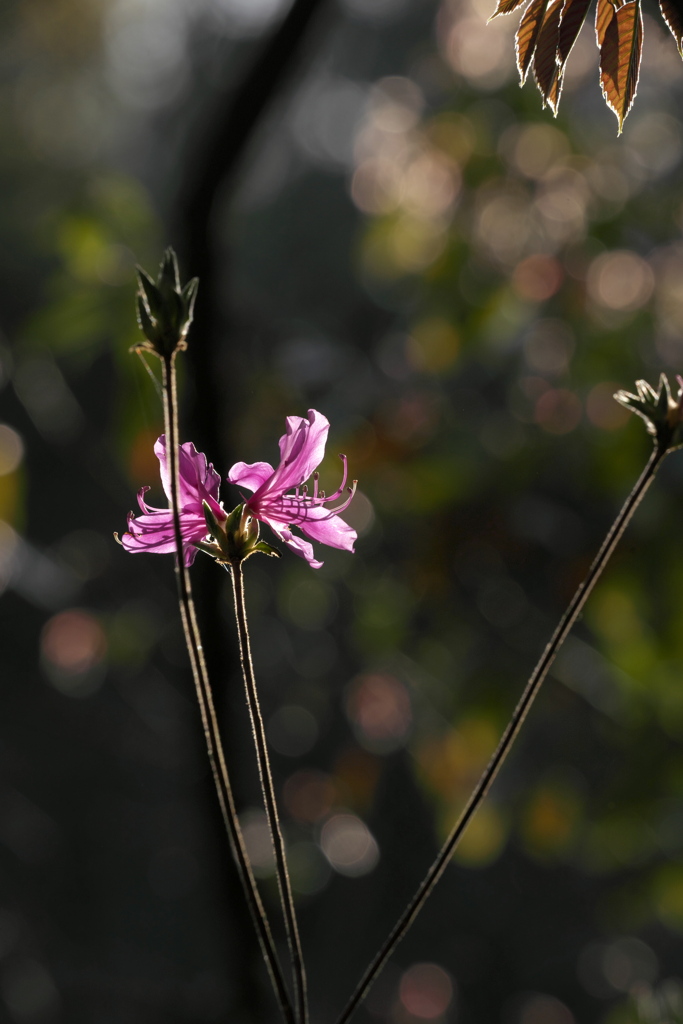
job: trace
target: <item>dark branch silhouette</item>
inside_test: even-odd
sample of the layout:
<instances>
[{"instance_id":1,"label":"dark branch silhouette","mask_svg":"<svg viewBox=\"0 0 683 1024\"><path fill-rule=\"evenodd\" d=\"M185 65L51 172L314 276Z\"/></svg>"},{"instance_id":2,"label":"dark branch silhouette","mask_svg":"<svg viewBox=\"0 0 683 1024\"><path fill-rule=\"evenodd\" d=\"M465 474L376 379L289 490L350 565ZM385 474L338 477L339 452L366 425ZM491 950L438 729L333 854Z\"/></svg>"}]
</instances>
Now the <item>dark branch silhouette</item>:
<instances>
[{"instance_id":1,"label":"dark branch silhouette","mask_svg":"<svg viewBox=\"0 0 683 1024\"><path fill-rule=\"evenodd\" d=\"M192 339L187 352L187 364L193 385L183 404L185 422L192 424L192 439L217 465L230 466L229 435L239 401L239 379L225 379L221 371L230 342L230 324L217 292L217 245L212 221L217 197L232 188L248 146L270 105L288 79L302 55L314 16L328 0L294 0L288 13L267 38L241 82L236 87L233 80L221 93L212 97L196 137L187 139L185 163L187 171L176 200L171 233L185 275L199 277L199 292L195 310ZM229 669L224 642L225 627L220 614L222 577L198 560L196 567L199 616L203 624L206 643L204 654L217 688L215 698L219 714L227 727L226 748L234 750L235 715L220 713L226 702L243 699L225 693L222 684ZM235 925L241 941L241 1005L257 1021L265 1012L252 970L259 959L256 940L243 941L251 932L236 878L229 880L232 911L244 918ZM241 779L235 778L238 803ZM224 256L222 256L221 281L225 278Z\"/></svg>"},{"instance_id":2,"label":"dark branch silhouette","mask_svg":"<svg viewBox=\"0 0 683 1024\"><path fill-rule=\"evenodd\" d=\"M329 0L294 0L290 10L266 42L240 84L213 101L214 114L206 120L202 139L191 141L189 171L177 203L178 250L185 273L200 278L200 293L195 312L194 333L195 342L188 353L196 392L191 413L197 443L205 450L213 451L215 459L224 454L218 416L236 390L232 381L232 395L226 396L219 376L215 371L219 341L226 333L216 292L216 266L212 219L217 196L231 187L249 144L268 107L291 75L302 52L315 15Z\"/></svg>"}]
</instances>

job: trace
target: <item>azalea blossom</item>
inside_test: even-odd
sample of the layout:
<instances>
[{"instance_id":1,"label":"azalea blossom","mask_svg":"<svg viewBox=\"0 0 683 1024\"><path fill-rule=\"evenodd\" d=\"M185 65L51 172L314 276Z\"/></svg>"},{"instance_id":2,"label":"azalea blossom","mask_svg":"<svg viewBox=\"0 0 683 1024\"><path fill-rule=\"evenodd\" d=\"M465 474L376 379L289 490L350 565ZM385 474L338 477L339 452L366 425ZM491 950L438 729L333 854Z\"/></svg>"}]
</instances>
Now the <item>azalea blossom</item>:
<instances>
[{"instance_id":1,"label":"azalea blossom","mask_svg":"<svg viewBox=\"0 0 683 1024\"><path fill-rule=\"evenodd\" d=\"M307 418L293 416L286 419L286 433L279 439L280 461L276 469L264 462L249 464L238 462L230 469L228 481L254 492L245 502L244 510L254 518L268 525L279 539L296 554L306 559L313 568L320 568L323 563L315 559L312 543L294 534L291 528L295 525L308 537L333 547L353 552L357 533L337 514L348 507L355 493L356 482L347 490L347 461L345 455L340 455L343 465L343 478L337 490L329 496L319 490L317 468L323 459L329 428L329 421L316 410L309 410ZM310 494L305 483L313 474L313 490ZM340 499L340 503L332 509L325 506Z\"/></svg>"},{"instance_id":2,"label":"azalea blossom","mask_svg":"<svg viewBox=\"0 0 683 1024\"><path fill-rule=\"evenodd\" d=\"M193 563L198 549L193 545L206 539L208 531L202 502L207 502L217 520L222 523L228 518L218 500L220 477L203 453L199 453L191 442L186 442L178 447L178 460L180 529L183 543L183 562L187 567ZM122 546L129 552L174 553L176 549L172 509L158 509L147 505L143 498L150 487L144 486L138 493L138 502L143 514L136 517L130 512L128 519L128 532L121 537ZM162 485L167 498L171 502L170 468L166 446L166 438L163 434L154 445L154 452L159 460Z\"/></svg>"}]
</instances>

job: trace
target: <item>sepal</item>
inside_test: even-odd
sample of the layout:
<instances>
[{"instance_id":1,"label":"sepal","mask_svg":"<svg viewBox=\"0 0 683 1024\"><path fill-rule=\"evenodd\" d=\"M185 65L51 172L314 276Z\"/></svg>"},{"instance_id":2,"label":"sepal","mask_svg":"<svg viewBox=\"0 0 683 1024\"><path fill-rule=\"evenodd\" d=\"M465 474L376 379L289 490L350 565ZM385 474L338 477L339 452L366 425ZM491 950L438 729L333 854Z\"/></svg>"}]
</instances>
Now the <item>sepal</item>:
<instances>
[{"instance_id":1,"label":"sepal","mask_svg":"<svg viewBox=\"0 0 683 1024\"><path fill-rule=\"evenodd\" d=\"M138 324L146 338L150 338L153 334L156 326L150 315L149 308L141 294L136 295L137 317Z\"/></svg>"},{"instance_id":2,"label":"sepal","mask_svg":"<svg viewBox=\"0 0 683 1024\"><path fill-rule=\"evenodd\" d=\"M202 503L203 511L208 533L217 541L228 522L221 524L218 520L208 502L205 499Z\"/></svg>"},{"instance_id":3,"label":"sepal","mask_svg":"<svg viewBox=\"0 0 683 1024\"><path fill-rule=\"evenodd\" d=\"M248 511L244 505L239 505L229 513L223 522L218 519L208 503L204 500L203 507L207 530L212 539L210 543L196 544L202 549L222 563L233 564L241 562L255 553L261 553L279 558L279 552L268 544L259 540L259 523Z\"/></svg>"},{"instance_id":4,"label":"sepal","mask_svg":"<svg viewBox=\"0 0 683 1024\"><path fill-rule=\"evenodd\" d=\"M260 552L266 555L277 558L281 557L281 553L275 548L263 541L260 541L254 545L254 552Z\"/></svg>"},{"instance_id":5,"label":"sepal","mask_svg":"<svg viewBox=\"0 0 683 1024\"><path fill-rule=\"evenodd\" d=\"M165 250L160 267L158 278L158 282L160 289L165 295L174 292L178 293L180 289L179 271L176 254L172 248L169 247Z\"/></svg>"},{"instance_id":6,"label":"sepal","mask_svg":"<svg viewBox=\"0 0 683 1024\"><path fill-rule=\"evenodd\" d=\"M144 269L138 266L136 270L138 282L139 301L148 309L150 316L156 319L162 315L163 311L163 301L160 290Z\"/></svg>"},{"instance_id":7,"label":"sepal","mask_svg":"<svg viewBox=\"0 0 683 1024\"><path fill-rule=\"evenodd\" d=\"M200 280L196 277L190 280L184 287L181 293L184 306L184 315L189 324L193 318L195 301Z\"/></svg>"}]
</instances>

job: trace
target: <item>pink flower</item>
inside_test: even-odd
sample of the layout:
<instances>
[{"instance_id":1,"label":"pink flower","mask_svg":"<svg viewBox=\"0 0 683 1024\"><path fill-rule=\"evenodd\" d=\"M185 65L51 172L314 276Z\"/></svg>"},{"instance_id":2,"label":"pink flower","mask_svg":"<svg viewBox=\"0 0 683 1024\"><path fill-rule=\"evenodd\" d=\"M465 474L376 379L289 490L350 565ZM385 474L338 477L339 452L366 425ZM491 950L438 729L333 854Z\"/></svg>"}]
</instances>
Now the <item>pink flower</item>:
<instances>
[{"instance_id":1,"label":"pink flower","mask_svg":"<svg viewBox=\"0 0 683 1024\"><path fill-rule=\"evenodd\" d=\"M202 502L206 501L219 522L224 522L227 517L218 500L220 478L204 454L198 452L192 443L188 442L179 446L178 453L180 524L183 543L183 561L186 566L192 565L198 549L193 544L205 539L208 532ZM171 553L176 551L172 513L171 509L159 509L148 506L143 497L150 487L143 487L138 493L138 502L144 515L136 517L131 512L128 518L128 532L121 537L122 546L129 552ZM155 443L154 450L160 463L160 471L163 488L170 504L171 498L170 474L166 446L166 439L163 434Z\"/></svg>"},{"instance_id":2,"label":"pink flower","mask_svg":"<svg viewBox=\"0 0 683 1024\"><path fill-rule=\"evenodd\" d=\"M279 440L280 462L276 469L264 462L249 464L241 462L234 464L228 475L229 481L254 492L245 503L245 509L251 516L268 525L280 540L299 556L305 558L313 568L320 568L323 563L315 559L312 544L291 532L291 527L297 525L306 536L333 547L353 552L357 533L336 514L348 507L355 492L356 482L348 489L349 493L334 509L325 508L326 503L338 500L344 494L347 478L347 461L344 455L340 456L343 463L343 478L337 492L327 497L318 488L318 474L314 472L323 459L329 428L329 421L316 410L309 410L308 417L286 417L286 434ZM314 473L313 493L309 494L305 482Z\"/></svg>"}]
</instances>

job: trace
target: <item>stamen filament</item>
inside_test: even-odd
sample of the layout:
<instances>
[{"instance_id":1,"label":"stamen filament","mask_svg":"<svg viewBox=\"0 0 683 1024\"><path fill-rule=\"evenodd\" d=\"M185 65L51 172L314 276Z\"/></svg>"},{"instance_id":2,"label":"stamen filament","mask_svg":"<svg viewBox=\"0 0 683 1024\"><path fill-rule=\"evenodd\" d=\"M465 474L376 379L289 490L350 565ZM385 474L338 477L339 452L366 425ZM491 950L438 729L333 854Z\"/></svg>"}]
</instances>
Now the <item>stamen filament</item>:
<instances>
[{"instance_id":1,"label":"stamen filament","mask_svg":"<svg viewBox=\"0 0 683 1024\"><path fill-rule=\"evenodd\" d=\"M343 495L345 489L348 475L348 463L345 455L339 455L340 459L342 460L343 468L343 474L341 483L336 491L329 498L323 499L327 501L336 500L342 493Z\"/></svg>"},{"instance_id":2,"label":"stamen filament","mask_svg":"<svg viewBox=\"0 0 683 1024\"><path fill-rule=\"evenodd\" d=\"M348 464L346 456L341 454L343 469L342 481L336 491L331 496L326 496L325 491L319 489L319 472L313 473L313 494L308 494L308 484L296 485L293 494L283 494L271 500L263 499L259 502L259 511L276 520L288 523L304 522L308 517L307 512L339 498L348 490L349 496L340 505L333 509L327 509L327 515L315 521L325 521L347 508L356 491L357 481L353 481L353 487L346 488L348 476Z\"/></svg>"}]
</instances>

